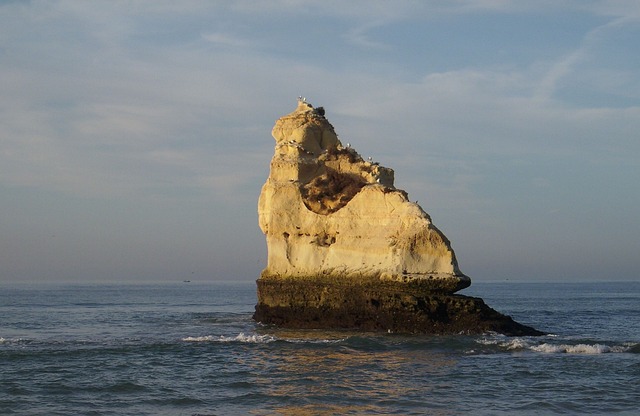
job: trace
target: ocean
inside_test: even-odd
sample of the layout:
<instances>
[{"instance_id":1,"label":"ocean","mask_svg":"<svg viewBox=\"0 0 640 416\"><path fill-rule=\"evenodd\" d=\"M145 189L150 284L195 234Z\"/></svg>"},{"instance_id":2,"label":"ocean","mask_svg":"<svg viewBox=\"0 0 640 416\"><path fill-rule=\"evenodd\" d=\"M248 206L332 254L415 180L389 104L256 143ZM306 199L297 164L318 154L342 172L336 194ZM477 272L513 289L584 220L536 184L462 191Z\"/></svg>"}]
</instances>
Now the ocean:
<instances>
[{"instance_id":1,"label":"ocean","mask_svg":"<svg viewBox=\"0 0 640 416\"><path fill-rule=\"evenodd\" d=\"M168 284L80 285L47 284L0 284L0 415L301 415L348 414L449 415L640 414L640 282L600 283L475 283L461 294L482 297L489 306L549 334L541 337L508 337L492 334L477 336L411 336L395 334L340 331L285 330L256 324L251 318L256 299L255 282L205 284L184 282Z\"/></svg>"}]
</instances>

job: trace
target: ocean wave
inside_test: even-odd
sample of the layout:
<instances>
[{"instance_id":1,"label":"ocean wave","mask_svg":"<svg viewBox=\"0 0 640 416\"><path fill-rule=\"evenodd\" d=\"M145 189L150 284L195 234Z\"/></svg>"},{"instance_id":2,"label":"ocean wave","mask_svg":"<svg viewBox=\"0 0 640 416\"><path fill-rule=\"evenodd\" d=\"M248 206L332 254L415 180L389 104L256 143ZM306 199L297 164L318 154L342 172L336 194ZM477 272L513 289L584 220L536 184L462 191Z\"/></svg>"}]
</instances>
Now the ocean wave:
<instances>
[{"instance_id":1,"label":"ocean wave","mask_svg":"<svg viewBox=\"0 0 640 416\"><path fill-rule=\"evenodd\" d=\"M261 344L273 342L278 339L268 335L259 335L255 334L247 335L245 333L241 333L236 336L227 336L221 335L217 336L211 335L195 337L187 337L182 339L182 341L189 342L233 342L250 343Z\"/></svg>"},{"instance_id":2,"label":"ocean wave","mask_svg":"<svg viewBox=\"0 0 640 416\"><path fill-rule=\"evenodd\" d=\"M339 339L286 339L282 340L284 341L297 344L336 344L344 342L348 338L343 338Z\"/></svg>"},{"instance_id":3,"label":"ocean wave","mask_svg":"<svg viewBox=\"0 0 640 416\"><path fill-rule=\"evenodd\" d=\"M332 344L344 342L346 338L334 339L312 338L301 338L277 337L270 335L246 334L242 332L235 336L212 335L193 337L186 337L181 340L185 342L234 342L247 343L264 344L278 341L280 342L296 344Z\"/></svg>"},{"instance_id":4,"label":"ocean wave","mask_svg":"<svg viewBox=\"0 0 640 416\"><path fill-rule=\"evenodd\" d=\"M547 353L558 353L581 354L591 354L618 353L625 352L630 348L618 345L616 346L609 346L602 344L575 344L577 345L564 344L556 345L545 343L540 345L529 347L533 351Z\"/></svg>"},{"instance_id":5,"label":"ocean wave","mask_svg":"<svg viewBox=\"0 0 640 416\"><path fill-rule=\"evenodd\" d=\"M28 342L29 340L25 338L12 338L8 339L1 337L0 338L0 344L10 344L19 343Z\"/></svg>"},{"instance_id":6,"label":"ocean wave","mask_svg":"<svg viewBox=\"0 0 640 416\"><path fill-rule=\"evenodd\" d=\"M592 354L619 353L635 352L640 344L636 343L626 343L615 345L609 345L598 343L591 344L583 343L570 344L568 343L558 343L558 344L546 342L542 343L536 343L528 339L522 338L517 338L505 340L503 339L490 339L484 338L476 341L480 344L490 346L497 346L500 350L513 351L529 351L543 353L550 353L583 354L587 355Z\"/></svg>"}]
</instances>

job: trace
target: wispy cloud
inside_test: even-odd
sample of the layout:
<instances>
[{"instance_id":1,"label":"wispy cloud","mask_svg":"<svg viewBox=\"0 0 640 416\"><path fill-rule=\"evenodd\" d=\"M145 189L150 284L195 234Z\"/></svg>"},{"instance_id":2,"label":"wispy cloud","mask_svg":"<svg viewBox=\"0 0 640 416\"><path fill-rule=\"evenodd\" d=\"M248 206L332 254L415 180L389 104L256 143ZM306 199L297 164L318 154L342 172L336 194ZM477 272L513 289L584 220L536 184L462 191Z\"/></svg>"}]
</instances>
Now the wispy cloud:
<instances>
[{"instance_id":1,"label":"wispy cloud","mask_svg":"<svg viewBox=\"0 0 640 416\"><path fill-rule=\"evenodd\" d=\"M369 49L388 49L390 46L381 41L376 41L371 39L370 31L385 24L381 22L370 22L350 29L345 35L346 40L350 43L357 46Z\"/></svg>"},{"instance_id":2,"label":"wispy cloud","mask_svg":"<svg viewBox=\"0 0 640 416\"><path fill-rule=\"evenodd\" d=\"M208 42L223 46L243 48L244 47L250 46L250 42L246 40L240 38L227 33L217 32L207 32L202 34L202 38Z\"/></svg>"},{"instance_id":3,"label":"wispy cloud","mask_svg":"<svg viewBox=\"0 0 640 416\"><path fill-rule=\"evenodd\" d=\"M613 20L605 24L599 26L586 33L577 48L553 64L543 77L534 95L536 99L544 101L551 99L556 91L558 85L562 80L576 70L578 65L585 60L591 57L595 53L594 48L597 44L602 42L614 31L629 25L636 26L640 26L640 17L636 16L625 16Z\"/></svg>"}]
</instances>

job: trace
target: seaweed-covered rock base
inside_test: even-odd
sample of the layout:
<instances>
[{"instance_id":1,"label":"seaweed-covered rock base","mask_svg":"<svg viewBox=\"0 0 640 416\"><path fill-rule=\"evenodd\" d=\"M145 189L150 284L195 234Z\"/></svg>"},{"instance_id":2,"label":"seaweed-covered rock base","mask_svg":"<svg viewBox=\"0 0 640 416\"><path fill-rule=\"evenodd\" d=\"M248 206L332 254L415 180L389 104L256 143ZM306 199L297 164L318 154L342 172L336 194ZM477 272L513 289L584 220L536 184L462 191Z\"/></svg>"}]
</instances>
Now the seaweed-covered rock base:
<instances>
[{"instance_id":1,"label":"seaweed-covered rock base","mask_svg":"<svg viewBox=\"0 0 640 416\"><path fill-rule=\"evenodd\" d=\"M545 334L533 328L521 324L489 307L482 299L455 294L437 293L421 290L419 286L399 282L376 279L343 279L319 276L306 278L261 278L257 281L258 297L254 318L257 322L295 329L345 329L420 334L475 334L495 332L510 336L536 336Z\"/></svg>"}]
</instances>

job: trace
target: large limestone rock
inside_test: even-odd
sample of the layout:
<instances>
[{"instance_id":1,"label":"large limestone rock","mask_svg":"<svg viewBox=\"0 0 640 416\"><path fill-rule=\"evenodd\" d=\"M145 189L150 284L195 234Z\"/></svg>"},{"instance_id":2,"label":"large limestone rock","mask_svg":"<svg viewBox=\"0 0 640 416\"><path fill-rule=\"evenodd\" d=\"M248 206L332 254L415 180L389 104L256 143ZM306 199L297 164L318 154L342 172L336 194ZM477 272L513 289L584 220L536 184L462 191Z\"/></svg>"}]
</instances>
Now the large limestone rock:
<instances>
[{"instance_id":1,"label":"large limestone rock","mask_svg":"<svg viewBox=\"0 0 640 416\"><path fill-rule=\"evenodd\" d=\"M262 189L258 204L259 224L267 239L268 263L258 282L258 301L255 317L259 321L294 327L335 327L377 329L407 332L477 332L492 330L505 333L522 331L501 328L516 323L487 307L481 300L452 294L470 285L470 279L460 272L450 242L433 224L427 213L418 205L409 201L406 192L394 187L394 171L369 160L365 160L352 148L339 140L333 127L324 116L324 109L314 107L300 99L295 111L277 120L272 132L276 144L268 178ZM508 321L494 320L499 315Z\"/></svg>"},{"instance_id":2,"label":"large limestone rock","mask_svg":"<svg viewBox=\"0 0 640 416\"><path fill-rule=\"evenodd\" d=\"M275 277L302 278L319 275L358 279L363 276L385 280L413 281L439 292L451 293L468 286L471 281L458 270L455 255L448 240L432 223L428 215L416 204L409 201L405 192L394 188L394 171L364 159L352 148L343 145L338 138L333 127L320 112L304 101L300 101L295 111L277 121L271 133L276 141L275 154L271 162L270 175L263 187L259 201L259 224L267 239L268 251L268 264L262 275L263 278Z\"/></svg>"}]
</instances>

